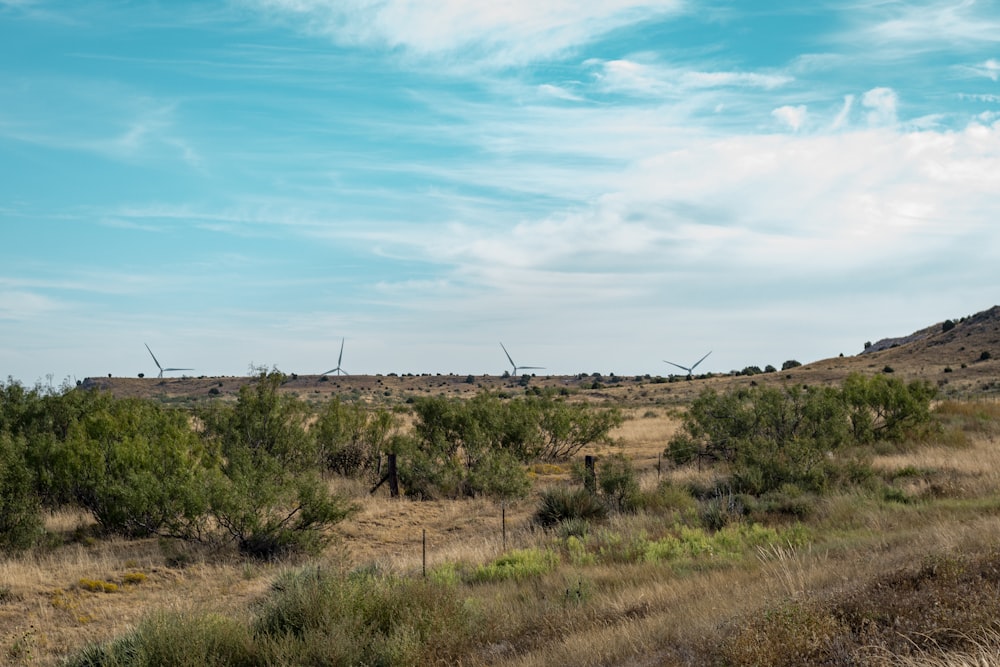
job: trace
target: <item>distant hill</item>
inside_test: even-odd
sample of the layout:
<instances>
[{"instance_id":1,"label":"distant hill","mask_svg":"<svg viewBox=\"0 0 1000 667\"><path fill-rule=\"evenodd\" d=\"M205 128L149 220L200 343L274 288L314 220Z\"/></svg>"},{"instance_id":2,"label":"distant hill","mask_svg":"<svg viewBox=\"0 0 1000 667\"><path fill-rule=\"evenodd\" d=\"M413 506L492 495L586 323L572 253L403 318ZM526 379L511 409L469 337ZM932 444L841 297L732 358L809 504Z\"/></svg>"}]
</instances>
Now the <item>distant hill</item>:
<instances>
[{"instance_id":1,"label":"distant hill","mask_svg":"<svg viewBox=\"0 0 1000 667\"><path fill-rule=\"evenodd\" d=\"M782 383L831 384L839 382L850 373L889 373L903 380L926 380L938 386L941 397L1000 397L1000 305L974 315L936 323L905 336L880 339L855 356L840 356L813 362L788 370L750 376L716 375L688 380L682 377L577 375L530 377L525 387L521 377L446 375L307 376L291 375L282 389L308 401L322 402L336 395L345 400L361 400L381 404L403 404L419 396L439 395L469 397L482 390L503 391L516 395L535 387L557 389L577 397L623 402L637 406L686 403L706 387L722 390L733 386ZM86 378L80 386L107 390L120 397L137 396L185 405L214 400L232 400L250 379L246 377L174 378Z\"/></svg>"}]
</instances>

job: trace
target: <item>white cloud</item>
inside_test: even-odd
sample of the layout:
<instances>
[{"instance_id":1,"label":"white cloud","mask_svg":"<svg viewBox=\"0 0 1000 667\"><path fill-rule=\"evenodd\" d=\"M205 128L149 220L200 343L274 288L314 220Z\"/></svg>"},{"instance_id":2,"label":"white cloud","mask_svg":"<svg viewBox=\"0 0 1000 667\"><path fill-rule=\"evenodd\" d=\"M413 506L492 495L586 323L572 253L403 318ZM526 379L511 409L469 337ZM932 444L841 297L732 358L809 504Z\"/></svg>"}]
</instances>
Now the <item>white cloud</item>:
<instances>
[{"instance_id":1,"label":"white cloud","mask_svg":"<svg viewBox=\"0 0 1000 667\"><path fill-rule=\"evenodd\" d=\"M920 48L959 48L979 47L984 43L1000 43L1000 24L991 8L992 3L973 0L934 0L929 2L879 3L859 6L856 17L867 22L863 29L854 31L852 38L877 48L885 48L900 44L909 49Z\"/></svg>"},{"instance_id":2,"label":"white cloud","mask_svg":"<svg viewBox=\"0 0 1000 667\"><path fill-rule=\"evenodd\" d=\"M975 71L983 76L987 77L994 81L998 81L1000 78L1000 61L993 59L989 59L974 68Z\"/></svg>"},{"instance_id":3,"label":"white cloud","mask_svg":"<svg viewBox=\"0 0 1000 667\"><path fill-rule=\"evenodd\" d=\"M897 121L897 113L898 97L893 89L882 87L869 90L861 97L861 105L870 110L866 117L870 126L894 125Z\"/></svg>"},{"instance_id":4,"label":"white cloud","mask_svg":"<svg viewBox=\"0 0 1000 667\"><path fill-rule=\"evenodd\" d=\"M468 224L429 234L426 229L394 239L411 247L403 254L451 264L464 278L475 277L481 287L522 285L524 302L534 302L539 275L588 273L602 275L608 289L638 296L646 289L633 283L635 273L658 275L650 284L682 275L707 289L736 279L743 272L765 271L777 282L788 279L825 280L851 272L879 271L891 261L901 274L974 238L993 247L997 233L985 214L1000 187L1000 128L972 125L960 132L925 131L902 134L888 128L801 137L781 135L696 139L638 160L621 173L605 172L602 184L587 179L597 191L591 204L565 214L526 220L510 229ZM550 184L543 169L533 174L540 186Z\"/></svg>"},{"instance_id":5,"label":"white cloud","mask_svg":"<svg viewBox=\"0 0 1000 667\"><path fill-rule=\"evenodd\" d=\"M578 102L584 99L580 96L563 87L549 84L543 84L538 86L538 90L543 96L570 101Z\"/></svg>"},{"instance_id":6,"label":"white cloud","mask_svg":"<svg viewBox=\"0 0 1000 667\"><path fill-rule=\"evenodd\" d=\"M772 115L781 122L786 125L794 131L798 131L804 124L807 114L807 109L805 105L791 106L786 105L773 110Z\"/></svg>"},{"instance_id":7,"label":"white cloud","mask_svg":"<svg viewBox=\"0 0 1000 667\"><path fill-rule=\"evenodd\" d=\"M325 0L248 0L251 5L286 16L300 18L308 31L326 35L340 44L401 49L419 56L443 56L462 50L464 59L488 62L496 65L519 64L559 54L623 26L653 17L678 12L682 6L681 0L550 0L514 0L498 3L469 2L465 0L342 0L336 3Z\"/></svg>"},{"instance_id":8,"label":"white cloud","mask_svg":"<svg viewBox=\"0 0 1000 667\"><path fill-rule=\"evenodd\" d=\"M585 64L596 68L595 77L605 92L619 92L647 96L680 95L702 90L730 88L755 89L769 91L792 82L792 77L778 73L722 71L706 71L694 69L684 69L660 63L649 63L626 59L619 59L606 61L591 59Z\"/></svg>"}]
</instances>

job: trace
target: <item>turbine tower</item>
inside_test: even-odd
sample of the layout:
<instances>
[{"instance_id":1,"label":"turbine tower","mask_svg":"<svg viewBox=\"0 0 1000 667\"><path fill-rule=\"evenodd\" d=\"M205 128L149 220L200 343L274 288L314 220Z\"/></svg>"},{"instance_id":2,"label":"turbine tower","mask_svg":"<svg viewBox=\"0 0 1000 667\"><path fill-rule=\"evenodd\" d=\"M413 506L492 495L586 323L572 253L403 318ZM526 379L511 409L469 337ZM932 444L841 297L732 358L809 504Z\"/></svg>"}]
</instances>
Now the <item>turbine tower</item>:
<instances>
[{"instance_id":1,"label":"turbine tower","mask_svg":"<svg viewBox=\"0 0 1000 667\"><path fill-rule=\"evenodd\" d=\"M159 370L158 378L163 378L164 372L183 371L190 371L195 369L189 368L165 368L160 364L155 356L152 352L148 345L144 343L144 344L152 357Z\"/></svg>"},{"instance_id":2,"label":"turbine tower","mask_svg":"<svg viewBox=\"0 0 1000 667\"><path fill-rule=\"evenodd\" d=\"M710 351L690 367L686 367L666 360L664 362L684 370L688 372L687 378L689 379L693 376L693 371L703 360L709 356L712 352Z\"/></svg>"},{"instance_id":3,"label":"turbine tower","mask_svg":"<svg viewBox=\"0 0 1000 667\"><path fill-rule=\"evenodd\" d=\"M544 369L544 367L528 366L517 366L504 346L501 341L500 344L513 368L513 374L515 377L518 373L518 370L535 370Z\"/></svg>"},{"instance_id":4,"label":"turbine tower","mask_svg":"<svg viewBox=\"0 0 1000 667\"><path fill-rule=\"evenodd\" d=\"M344 375L348 375L341 367L344 345L344 338L342 338L342 342L338 358L337 365L334 369L329 370L320 374L324 376L335 372L338 376L342 374Z\"/></svg>"}]
</instances>

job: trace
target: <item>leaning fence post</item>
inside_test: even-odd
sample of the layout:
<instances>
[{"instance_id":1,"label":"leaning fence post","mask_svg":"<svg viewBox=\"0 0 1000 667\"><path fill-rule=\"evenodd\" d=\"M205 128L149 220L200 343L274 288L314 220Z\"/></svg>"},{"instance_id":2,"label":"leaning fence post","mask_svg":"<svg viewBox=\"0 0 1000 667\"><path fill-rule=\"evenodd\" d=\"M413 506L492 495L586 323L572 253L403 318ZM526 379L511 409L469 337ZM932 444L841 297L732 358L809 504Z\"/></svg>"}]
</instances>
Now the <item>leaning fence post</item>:
<instances>
[{"instance_id":1,"label":"leaning fence post","mask_svg":"<svg viewBox=\"0 0 1000 667\"><path fill-rule=\"evenodd\" d=\"M426 529L422 529L422 576L426 579Z\"/></svg>"}]
</instances>

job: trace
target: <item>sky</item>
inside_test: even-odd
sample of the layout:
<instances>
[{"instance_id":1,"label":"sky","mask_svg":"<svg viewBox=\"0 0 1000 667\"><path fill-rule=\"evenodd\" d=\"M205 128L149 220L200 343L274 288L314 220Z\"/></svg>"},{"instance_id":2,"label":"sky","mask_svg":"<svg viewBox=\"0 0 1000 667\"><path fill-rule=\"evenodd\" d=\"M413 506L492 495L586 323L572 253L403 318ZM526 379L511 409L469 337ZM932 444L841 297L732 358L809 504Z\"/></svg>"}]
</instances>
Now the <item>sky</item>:
<instances>
[{"instance_id":1,"label":"sky","mask_svg":"<svg viewBox=\"0 0 1000 667\"><path fill-rule=\"evenodd\" d=\"M427 373L498 374L511 369L500 342L518 365L542 366L544 374L668 375L712 352L697 370L715 372L857 354L866 343L981 311L1000 302L1000 0L834 0L757 2L728 0L148 0L0 0L0 376L27 384L158 373L147 344L162 366L191 368L190 375L245 375L260 366L309 375L341 365L349 374Z\"/></svg>"}]
</instances>

